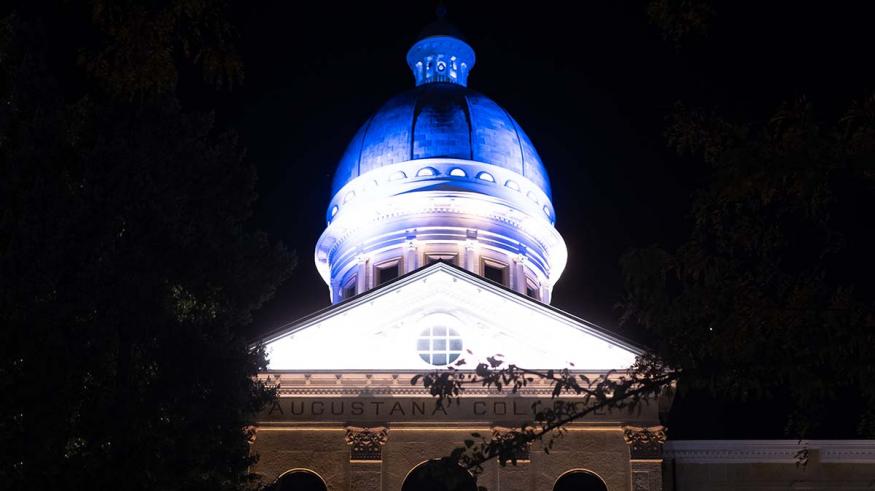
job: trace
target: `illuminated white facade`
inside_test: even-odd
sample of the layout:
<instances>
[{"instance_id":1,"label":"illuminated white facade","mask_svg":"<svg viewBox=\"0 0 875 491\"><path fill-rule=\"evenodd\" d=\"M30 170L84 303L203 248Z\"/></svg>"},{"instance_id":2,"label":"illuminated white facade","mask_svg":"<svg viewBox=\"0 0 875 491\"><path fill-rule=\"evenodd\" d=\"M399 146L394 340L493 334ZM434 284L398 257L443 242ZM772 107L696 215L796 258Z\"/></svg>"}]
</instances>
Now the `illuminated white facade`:
<instances>
[{"instance_id":1,"label":"illuminated white facade","mask_svg":"<svg viewBox=\"0 0 875 491\"><path fill-rule=\"evenodd\" d=\"M464 359L469 367L498 352L517 365L532 368L559 368L570 366L596 372L629 367L641 350L598 327L487 281L459 268L443 263L438 263L329 309L266 338L271 370L400 370L425 371ZM448 336L446 340L428 340L436 328L442 329L437 335ZM431 348L438 348L446 357L436 360Z\"/></svg>"}]
</instances>

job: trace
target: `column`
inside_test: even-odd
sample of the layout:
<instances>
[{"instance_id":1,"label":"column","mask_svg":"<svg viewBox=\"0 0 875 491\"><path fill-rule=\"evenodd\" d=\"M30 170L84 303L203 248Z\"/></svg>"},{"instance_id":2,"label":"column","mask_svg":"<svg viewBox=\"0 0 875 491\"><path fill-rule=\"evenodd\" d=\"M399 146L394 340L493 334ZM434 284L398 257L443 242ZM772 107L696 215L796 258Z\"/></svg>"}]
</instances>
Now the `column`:
<instances>
[{"instance_id":1,"label":"column","mask_svg":"<svg viewBox=\"0 0 875 491\"><path fill-rule=\"evenodd\" d=\"M540 299L542 303L549 304L551 301L551 292L552 294L551 288L547 285L541 285L540 292Z\"/></svg>"},{"instance_id":2,"label":"column","mask_svg":"<svg viewBox=\"0 0 875 491\"><path fill-rule=\"evenodd\" d=\"M527 285L525 271L526 256L522 254L518 254L513 260L511 275L511 288L516 291L526 295L527 292Z\"/></svg>"},{"instance_id":3,"label":"column","mask_svg":"<svg viewBox=\"0 0 875 491\"><path fill-rule=\"evenodd\" d=\"M329 288L330 292L330 296L332 303L336 303L341 296L342 286L337 278L331 280Z\"/></svg>"},{"instance_id":4,"label":"column","mask_svg":"<svg viewBox=\"0 0 875 491\"><path fill-rule=\"evenodd\" d=\"M404 267L400 274L404 274L417 269L418 247L417 240L414 238L408 238L406 245L404 259Z\"/></svg>"},{"instance_id":5,"label":"column","mask_svg":"<svg viewBox=\"0 0 875 491\"><path fill-rule=\"evenodd\" d=\"M367 266L367 258L364 254L360 254L356 256L357 264L356 291L357 295L364 292L368 289Z\"/></svg>"},{"instance_id":6,"label":"column","mask_svg":"<svg viewBox=\"0 0 875 491\"><path fill-rule=\"evenodd\" d=\"M382 446L388 441L388 427L376 427L372 428L347 426L345 438L350 448L350 491L377 491L381 489Z\"/></svg>"},{"instance_id":7,"label":"column","mask_svg":"<svg viewBox=\"0 0 875 491\"><path fill-rule=\"evenodd\" d=\"M664 426L642 427L624 426L624 438L630 449L631 477L631 491L662 491L662 450L666 438Z\"/></svg>"},{"instance_id":8,"label":"column","mask_svg":"<svg viewBox=\"0 0 875 491\"><path fill-rule=\"evenodd\" d=\"M464 256L461 266L465 269L476 274L482 274L479 270L479 264L477 264L476 250L477 242L477 230L467 230L466 235L466 239L464 249Z\"/></svg>"}]
</instances>

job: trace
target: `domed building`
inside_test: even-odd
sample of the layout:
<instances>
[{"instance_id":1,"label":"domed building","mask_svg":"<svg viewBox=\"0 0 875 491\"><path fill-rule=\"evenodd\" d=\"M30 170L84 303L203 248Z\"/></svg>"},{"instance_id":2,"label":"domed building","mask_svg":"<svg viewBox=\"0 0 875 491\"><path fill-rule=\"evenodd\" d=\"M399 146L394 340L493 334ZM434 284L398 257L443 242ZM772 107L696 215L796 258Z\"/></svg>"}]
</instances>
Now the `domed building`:
<instances>
[{"instance_id":1,"label":"domed building","mask_svg":"<svg viewBox=\"0 0 875 491\"><path fill-rule=\"evenodd\" d=\"M476 60L474 50L451 27L439 22L411 47L406 58L417 85L388 101L360 126L337 166L325 215L326 227L316 245L315 264L329 288L331 307L280 327L260 340L268 352L269 366L258 378L278 388L278 401L259 415L252 450L260 456L254 470L276 490L366 491L476 490L465 470L454 488L433 473L433 463L477 434L501 439L534 419L534 407L553 404L552 386L536 380L512 393L469 387L453 405L440 406L424 387L410 384L415 375L451 367L461 370L499 353L508 362L531 369L564 369L590 379L627 370L644 349L605 329L549 306L551 293L566 264L567 248L553 224L557 221L546 167L520 124L497 103L466 86ZM665 431L659 420L671 400L652 400L633 411L595 412L568 425L563 438L546 454L537 442L517 454L517 465L504 467L489 461L477 482L490 490L581 491L662 490L664 454L672 458L664 484L671 489L791 489L783 484L813 489L839 475L863 483L875 465L862 473L847 464L863 458L875 463L875 447L842 442L808 443L819 455L806 480L795 465L798 441L669 442L663 454ZM580 397L561 395L570 402L584 404Z\"/></svg>"},{"instance_id":2,"label":"domed building","mask_svg":"<svg viewBox=\"0 0 875 491\"><path fill-rule=\"evenodd\" d=\"M551 386L534 383L513 394L470 388L458 404L441 408L425 389L410 384L413 375L449 366L475 366L478 360L499 353L520 366L543 368L579 367L574 370L593 376L632 365L641 348L599 327L550 307L551 292L566 265L567 249L554 224L557 218L545 165L520 124L497 103L466 85L476 61L474 50L449 26L438 21L409 50L406 58L416 86L390 99L359 127L338 163L326 212L326 228L316 243L315 264L329 288L332 306L263 337L271 364L260 378L279 387L279 401L261 416L253 449L260 457L256 470L279 489L415 490L429 479L429 461L447 455L474 431L499 436L532 418L532 403L550 400ZM500 469L494 461L479 481L490 489L585 490L628 489L635 471L646 489L657 489L662 476L658 461L641 459L630 450L629 434L660 434L657 403L635 414L594 416L570 427L566 448L554 450L550 458L536 451L521 453L519 466Z\"/></svg>"},{"instance_id":3,"label":"domed building","mask_svg":"<svg viewBox=\"0 0 875 491\"><path fill-rule=\"evenodd\" d=\"M327 227L316 247L316 265L329 286L333 303L341 302L436 260L453 264L549 304L551 290L563 271L567 255L563 240L553 226L555 216L547 173L536 149L519 124L505 110L489 98L467 87L467 78L476 61L473 49L458 37L431 34L417 42L407 53L407 62L414 75L416 87L389 100L364 123L349 144L334 174L331 199L326 212Z\"/></svg>"}]
</instances>

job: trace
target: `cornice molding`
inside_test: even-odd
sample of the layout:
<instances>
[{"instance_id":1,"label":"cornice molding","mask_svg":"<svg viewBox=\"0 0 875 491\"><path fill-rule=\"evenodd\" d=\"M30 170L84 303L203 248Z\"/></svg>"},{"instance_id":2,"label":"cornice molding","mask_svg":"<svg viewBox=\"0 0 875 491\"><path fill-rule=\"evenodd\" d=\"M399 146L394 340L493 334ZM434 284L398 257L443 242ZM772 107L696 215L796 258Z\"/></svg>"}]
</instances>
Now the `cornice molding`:
<instances>
[{"instance_id":1,"label":"cornice molding","mask_svg":"<svg viewBox=\"0 0 875 491\"><path fill-rule=\"evenodd\" d=\"M817 452L820 463L865 464L875 464L875 440L812 440L799 442L795 440L680 440L667 442L664 448L664 460L672 460L681 464L733 464L766 463L796 464L798 452L806 449L810 452Z\"/></svg>"}]
</instances>

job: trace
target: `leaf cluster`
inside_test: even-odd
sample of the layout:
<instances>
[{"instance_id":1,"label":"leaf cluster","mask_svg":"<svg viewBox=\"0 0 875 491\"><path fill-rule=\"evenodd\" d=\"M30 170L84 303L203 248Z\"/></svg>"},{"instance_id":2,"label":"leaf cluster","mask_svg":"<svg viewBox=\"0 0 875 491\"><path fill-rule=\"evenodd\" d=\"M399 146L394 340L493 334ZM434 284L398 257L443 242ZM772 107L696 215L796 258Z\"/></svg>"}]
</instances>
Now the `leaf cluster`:
<instances>
[{"instance_id":1,"label":"leaf cluster","mask_svg":"<svg viewBox=\"0 0 875 491\"><path fill-rule=\"evenodd\" d=\"M622 259L627 295L622 305L623 321L646 327L657 341L657 351L667 362L688 372L685 384L738 400L764 400L779 392L789 393L793 403L789 430L797 437L824 418L829 405L854 394L869 402L861 411L860 434L870 435L875 396L870 347L875 339L873 284L863 264L874 247L871 209L875 209L875 96L853 104L846 115L831 124L818 123L811 105L805 98L785 104L765 124L729 122L715 113L678 106L669 121L668 140L679 152L701 160L707 176L706 185L694 195L691 235L675 250L653 247L630 251Z\"/></svg>"},{"instance_id":2,"label":"leaf cluster","mask_svg":"<svg viewBox=\"0 0 875 491\"><path fill-rule=\"evenodd\" d=\"M193 36L223 52L225 44L211 42L205 26L219 26L212 2L148 2L132 10L103 2L67 3L46 10L24 5L0 21L0 318L4 342L0 344L0 384L5 393L0 404L0 479L11 489L68 487L98 489L239 489L250 485L249 426L255 413L275 394L252 377L266 366L263 350L251 350L240 329L288 275L295 258L250 225L256 175L233 134L216 127L212 114L187 112L173 89L180 62L175 45L187 45L179 57L205 57L208 49L189 38ZM61 43L53 30L65 21L72 31L92 34ZM150 32L158 18L165 19L161 32ZM183 24L194 26L197 32L182 34ZM75 53L99 53L83 61Z\"/></svg>"},{"instance_id":3,"label":"leaf cluster","mask_svg":"<svg viewBox=\"0 0 875 491\"><path fill-rule=\"evenodd\" d=\"M654 355L642 355L628 371L610 372L592 377L570 368L544 371L526 369L503 361L501 355L495 355L476 365L474 370L463 371L453 367L414 376L411 380L412 385L422 385L436 400L439 405L459 403L466 387L477 386L493 390L497 393L506 391L513 395L531 384L547 384L551 389L550 404L537 400L530 406L530 419L521 422L519 427L503 434L485 435L474 433L450 454L449 458L456 464L476 475L483 471L483 465L494 458L501 465L516 464L520 450L537 441L548 454L569 425L593 413L604 410L632 411L644 404L656 404L659 396L670 397L675 383L681 375L680 371L667 366Z\"/></svg>"}]
</instances>

